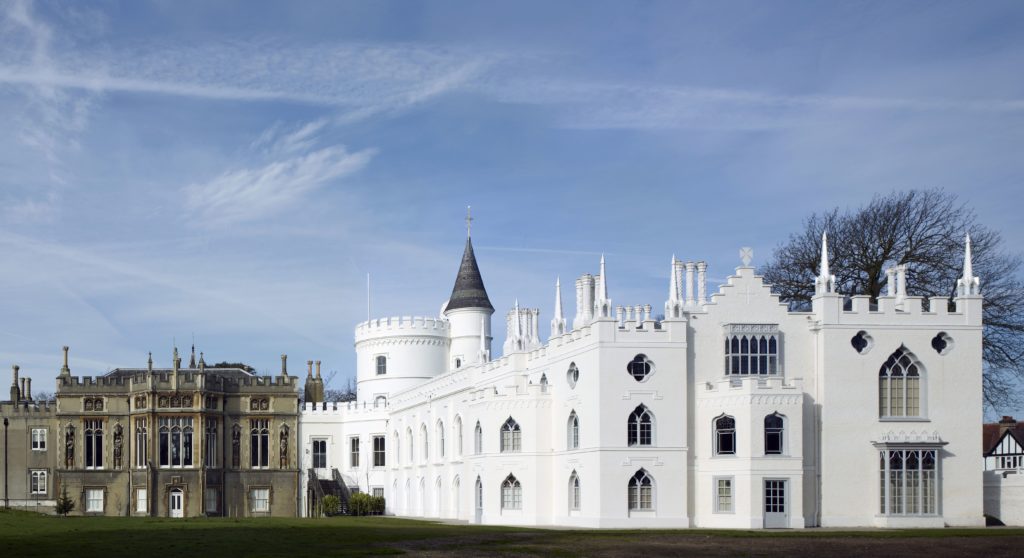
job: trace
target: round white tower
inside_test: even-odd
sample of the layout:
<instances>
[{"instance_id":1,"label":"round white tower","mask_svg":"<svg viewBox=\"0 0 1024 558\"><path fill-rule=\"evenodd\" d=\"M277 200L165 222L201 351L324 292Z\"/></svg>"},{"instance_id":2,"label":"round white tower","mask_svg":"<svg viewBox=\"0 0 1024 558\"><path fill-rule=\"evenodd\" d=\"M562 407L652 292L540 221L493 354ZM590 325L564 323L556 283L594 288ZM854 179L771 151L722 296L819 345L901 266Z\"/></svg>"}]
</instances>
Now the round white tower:
<instances>
[{"instance_id":1,"label":"round white tower","mask_svg":"<svg viewBox=\"0 0 1024 558\"><path fill-rule=\"evenodd\" d=\"M411 388L445 371L449 345L449 323L441 318L403 316L370 320L359 324L355 331L355 346L357 358L357 400L361 403L381 405L393 394Z\"/></svg>"},{"instance_id":2,"label":"round white tower","mask_svg":"<svg viewBox=\"0 0 1024 558\"><path fill-rule=\"evenodd\" d=\"M467 235L466 245L454 287L443 313L450 323L450 343L447 369L453 369L487 360L491 347L491 316L495 311L489 299L475 257L470 237Z\"/></svg>"}]
</instances>

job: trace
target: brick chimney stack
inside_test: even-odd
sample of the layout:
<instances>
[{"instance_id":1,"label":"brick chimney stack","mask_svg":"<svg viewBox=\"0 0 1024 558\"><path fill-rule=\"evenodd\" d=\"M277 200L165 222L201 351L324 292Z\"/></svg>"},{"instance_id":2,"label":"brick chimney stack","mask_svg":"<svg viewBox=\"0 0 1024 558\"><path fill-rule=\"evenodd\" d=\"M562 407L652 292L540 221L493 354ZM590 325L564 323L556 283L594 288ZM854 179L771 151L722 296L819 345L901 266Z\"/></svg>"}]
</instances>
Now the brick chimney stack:
<instances>
[{"instance_id":1,"label":"brick chimney stack","mask_svg":"<svg viewBox=\"0 0 1024 558\"><path fill-rule=\"evenodd\" d=\"M1015 428L1017 421L1011 416L1003 416L999 423L999 432L1000 436L1008 430Z\"/></svg>"}]
</instances>

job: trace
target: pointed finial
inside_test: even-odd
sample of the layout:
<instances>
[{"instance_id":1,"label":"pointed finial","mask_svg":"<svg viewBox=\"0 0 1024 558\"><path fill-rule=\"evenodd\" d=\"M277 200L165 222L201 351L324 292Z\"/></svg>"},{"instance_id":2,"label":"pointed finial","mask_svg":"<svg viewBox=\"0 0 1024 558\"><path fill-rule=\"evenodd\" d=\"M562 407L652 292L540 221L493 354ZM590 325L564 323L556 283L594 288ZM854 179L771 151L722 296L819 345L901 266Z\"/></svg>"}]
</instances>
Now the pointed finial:
<instances>
[{"instance_id":1,"label":"pointed finial","mask_svg":"<svg viewBox=\"0 0 1024 558\"><path fill-rule=\"evenodd\" d=\"M471 224L473 220L471 216L471 206L467 205L466 219L467 233L467 238L471 237Z\"/></svg>"},{"instance_id":2,"label":"pointed finial","mask_svg":"<svg viewBox=\"0 0 1024 558\"><path fill-rule=\"evenodd\" d=\"M971 244L969 233L965 237L965 249L963 267L963 274L962 278L958 280L958 290L960 296L969 296L980 295L980 279L973 274L973 268Z\"/></svg>"},{"instance_id":3,"label":"pointed finial","mask_svg":"<svg viewBox=\"0 0 1024 558\"><path fill-rule=\"evenodd\" d=\"M971 242L969 232L965 237L965 252L963 268L963 278L969 278L973 277L972 253L971 250Z\"/></svg>"},{"instance_id":4,"label":"pointed finial","mask_svg":"<svg viewBox=\"0 0 1024 558\"><path fill-rule=\"evenodd\" d=\"M827 232L823 232L822 236L821 251L820 276L825 277L830 276L827 242Z\"/></svg>"},{"instance_id":5,"label":"pointed finial","mask_svg":"<svg viewBox=\"0 0 1024 558\"><path fill-rule=\"evenodd\" d=\"M556 277L556 296L554 314L557 319L563 319L564 317L560 284L560 277Z\"/></svg>"},{"instance_id":6,"label":"pointed finial","mask_svg":"<svg viewBox=\"0 0 1024 558\"><path fill-rule=\"evenodd\" d=\"M147 368L151 373L153 369L153 363L152 352L148 352Z\"/></svg>"},{"instance_id":7,"label":"pointed finial","mask_svg":"<svg viewBox=\"0 0 1024 558\"><path fill-rule=\"evenodd\" d=\"M670 274L669 299L670 302L674 302L678 300L677 292L676 288L677 282L676 260L676 256L673 254L670 266L671 271Z\"/></svg>"}]
</instances>

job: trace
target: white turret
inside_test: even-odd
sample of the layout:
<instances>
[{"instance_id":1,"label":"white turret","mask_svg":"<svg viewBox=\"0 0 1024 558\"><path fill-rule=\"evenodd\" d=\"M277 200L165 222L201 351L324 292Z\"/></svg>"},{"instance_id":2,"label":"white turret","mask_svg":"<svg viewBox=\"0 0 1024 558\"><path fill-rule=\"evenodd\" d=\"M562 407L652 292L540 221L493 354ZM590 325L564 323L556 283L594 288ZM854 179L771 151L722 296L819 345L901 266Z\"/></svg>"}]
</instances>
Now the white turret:
<instances>
[{"instance_id":1,"label":"white turret","mask_svg":"<svg viewBox=\"0 0 1024 558\"><path fill-rule=\"evenodd\" d=\"M564 316L562 302L560 283L560 278L556 278L556 293L554 311L554 315L551 322L551 328L550 337L553 338L562 335L566 333L566 320Z\"/></svg>"},{"instance_id":2,"label":"white turret","mask_svg":"<svg viewBox=\"0 0 1024 558\"><path fill-rule=\"evenodd\" d=\"M486 338L486 351L490 355L491 331L490 320L494 310L486 291L475 257L470 237L468 233L464 251L454 288L442 314L450 321L451 339L448 362L452 369L458 364L469 362L471 357L479 354L481 334ZM472 219L467 214L467 224Z\"/></svg>"},{"instance_id":3,"label":"white turret","mask_svg":"<svg viewBox=\"0 0 1024 558\"><path fill-rule=\"evenodd\" d=\"M980 295L980 278L973 274L971 243L969 233L965 238L965 252L964 256L962 277L957 281L958 292L958 296L975 296Z\"/></svg>"}]
</instances>

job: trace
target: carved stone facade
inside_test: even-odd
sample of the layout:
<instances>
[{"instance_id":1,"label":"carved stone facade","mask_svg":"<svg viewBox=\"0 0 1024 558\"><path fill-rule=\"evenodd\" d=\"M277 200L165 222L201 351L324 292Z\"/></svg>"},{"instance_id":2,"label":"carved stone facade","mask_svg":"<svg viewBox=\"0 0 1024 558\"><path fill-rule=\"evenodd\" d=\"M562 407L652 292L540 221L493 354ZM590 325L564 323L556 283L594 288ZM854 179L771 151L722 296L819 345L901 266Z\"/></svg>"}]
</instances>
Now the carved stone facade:
<instances>
[{"instance_id":1,"label":"carved stone facade","mask_svg":"<svg viewBox=\"0 0 1024 558\"><path fill-rule=\"evenodd\" d=\"M29 444L27 451L14 450L9 468L14 476L27 478L26 482L12 485L11 497L22 507L51 508L64 489L76 503L74 514L180 517L201 516L297 516L298 465L289 446L289 435L298 428L297 384L295 376L260 377L238 368L207 368L201 359L199 367L188 369L118 369L99 377L72 377L67 364L57 379L56 402L23 401L1 404L0 409L20 431L14 437ZM267 435L249 431L253 420L267 425ZM45 486L33 485L45 472ZM36 433L36 449L31 448L34 429Z\"/></svg>"}]
</instances>

